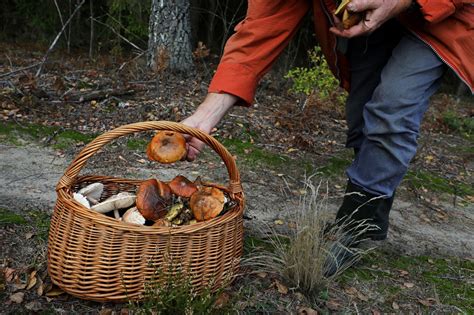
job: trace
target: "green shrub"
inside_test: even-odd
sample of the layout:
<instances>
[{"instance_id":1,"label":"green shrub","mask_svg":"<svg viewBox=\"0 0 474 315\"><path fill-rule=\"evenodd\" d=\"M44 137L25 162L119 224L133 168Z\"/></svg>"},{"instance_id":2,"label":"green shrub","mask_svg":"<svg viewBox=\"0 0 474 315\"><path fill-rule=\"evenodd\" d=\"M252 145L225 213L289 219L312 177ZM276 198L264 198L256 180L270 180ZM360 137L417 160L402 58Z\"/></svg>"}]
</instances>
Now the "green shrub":
<instances>
[{"instance_id":1,"label":"green shrub","mask_svg":"<svg viewBox=\"0 0 474 315\"><path fill-rule=\"evenodd\" d=\"M289 92L302 93L308 96L314 95L318 97L322 100L327 100L335 95L338 102L344 102L345 98L344 94L341 93L338 80L334 77L325 59L321 52L321 48L317 45L313 51L309 51L308 53L311 65L311 68L301 67L297 67L289 71L285 78L293 80L293 85Z\"/></svg>"},{"instance_id":2,"label":"green shrub","mask_svg":"<svg viewBox=\"0 0 474 315\"><path fill-rule=\"evenodd\" d=\"M218 305L217 301L224 289L212 290L212 282L210 283L200 291L194 290L191 279L186 272L181 264L176 262L170 262L165 268L157 268L154 277L145 284L144 298L142 302L131 302L133 314L168 314L172 315L177 314L183 314L187 315L198 314L226 314L230 313L230 305ZM165 257L165 262L169 259Z\"/></svg>"}]
</instances>

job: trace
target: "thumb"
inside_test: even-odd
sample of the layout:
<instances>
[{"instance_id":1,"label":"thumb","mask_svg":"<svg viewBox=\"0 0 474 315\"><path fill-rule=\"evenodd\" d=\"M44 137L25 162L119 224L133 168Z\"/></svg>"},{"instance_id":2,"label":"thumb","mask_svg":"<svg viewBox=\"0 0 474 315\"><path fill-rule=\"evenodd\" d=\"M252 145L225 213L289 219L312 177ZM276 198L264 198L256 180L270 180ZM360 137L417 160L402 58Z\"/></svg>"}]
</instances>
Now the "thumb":
<instances>
[{"instance_id":1,"label":"thumb","mask_svg":"<svg viewBox=\"0 0 474 315\"><path fill-rule=\"evenodd\" d=\"M347 5L347 9L352 12L361 12L373 9L376 9L380 4L379 5L380 0L353 0Z\"/></svg>"}]
</instances>

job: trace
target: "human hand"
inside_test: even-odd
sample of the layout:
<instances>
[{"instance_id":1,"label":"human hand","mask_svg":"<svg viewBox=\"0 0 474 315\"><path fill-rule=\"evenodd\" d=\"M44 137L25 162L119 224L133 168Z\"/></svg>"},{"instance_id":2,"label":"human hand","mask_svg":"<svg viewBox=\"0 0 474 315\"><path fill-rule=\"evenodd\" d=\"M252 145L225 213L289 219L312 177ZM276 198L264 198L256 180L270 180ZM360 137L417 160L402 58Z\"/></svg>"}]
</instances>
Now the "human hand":
<instances>
[{"instance_id":1,"label":"human hand","mask_svg":"<svg viewBox=\"0 0 474 315\"><path fill-rule=\"evenodd\" d=\"M348 29L343 29L339 27L334 27L330 28L330 31L335 34L342 37L350 38L371 33L388 20L406 10L414 0L353 0L347 5L347 9L352 12L356 12L360 13L365 12L365 18L363 19L357 24ZM339 21L336 17L336 25L339 25Z\"/></svg>"},{"instance_id":2,"label":"human hand","mask_svg":"<svg viewBox=\"0 0 474 315\"><path fill-rule=\"evenodd\" d=\"M209 134L213 128L217 125L231 107L235 104L238 99L237 97L232 95L223 93L221 94L213 93L209 93L206 98L191 116L181 121L182 124L199 129ZM187 155L186 159L189 161L194 161L204 146L204 143L198 139L190 136L185 136L187 143Z\"/></svg>"}]
</instances>

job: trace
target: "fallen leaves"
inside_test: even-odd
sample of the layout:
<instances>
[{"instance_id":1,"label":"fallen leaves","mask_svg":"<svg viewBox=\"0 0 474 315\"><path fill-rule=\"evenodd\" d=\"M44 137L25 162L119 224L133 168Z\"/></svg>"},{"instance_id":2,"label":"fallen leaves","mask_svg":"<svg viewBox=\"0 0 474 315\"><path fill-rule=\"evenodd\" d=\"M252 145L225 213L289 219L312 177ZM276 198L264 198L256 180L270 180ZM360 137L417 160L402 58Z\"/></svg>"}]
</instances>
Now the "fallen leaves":
<instances>
[{"instance_id":1,"label":"fallen leaves","mask_svg":"<svg viewBox=\"0 0 474 315\"><path fill-rule=\"evenodd\" d=\"M298 309L297 314L300 315L317 315L318 313L317 311L309 307L302 307Z\"/></svg>"},{"instance_id":2,"label":"fallen leaves","mask_svg":"<svg viewBox=\"0 0 474 315\"><path fill-rule=\"evenodd\" d=\"M399 310L400 308L399 304L398 303L394 301L393 303L392 301L392 308L395 310Z\"/></svg>"},{"instance_id":3,"label":"fallen leaves","mask_svg":"<svg viewBox=\"0 0 474 315\"><path fill-rule=\"evenodd\" d=\"M281 281L275 280L274 284L277 289L278 292L285 295L288 294L289 289L287 289L289 288L280 282Z\"/></svg>"},{"instance_id":4,"label":"fallen leaves","mask_svg":"<svg viewBox=\"0 0 474 315\"><path fill-rule=\"evenodd\" d=\"M416 285L415 284L410 282L406 282L402 285L404 285L404 287L408 288L412 288Z\"/></svg>"},{"instance_id":5,"label":"fallen leaves","mask_svg":"<svg viewBox=\"0 0 474 315\"><path fill-rule=\"evenodd\" d=\"M428 298L426 299L418 299L418 302L423 305L429 307L430 307L436 304L436 299L432 298Z\"/></svg>"},{"instance_id":6,"label":"fallen leaves","mask_svg":"<svg viewBox=\"0 0 474 315\"><path fill-rule=\"evenodd\" d=\"M9 299L11 302L19 304L23 302L24 296L25 294L22 292L17 292L9 296Z\"/></svg>"}]
</instances>

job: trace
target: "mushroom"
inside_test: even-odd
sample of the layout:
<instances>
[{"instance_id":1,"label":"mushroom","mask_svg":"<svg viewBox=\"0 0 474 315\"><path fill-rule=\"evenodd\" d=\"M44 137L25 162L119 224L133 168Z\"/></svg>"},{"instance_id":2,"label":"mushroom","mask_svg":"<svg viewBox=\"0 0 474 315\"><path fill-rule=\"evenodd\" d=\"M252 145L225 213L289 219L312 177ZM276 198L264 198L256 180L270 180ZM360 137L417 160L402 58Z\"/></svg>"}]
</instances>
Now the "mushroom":
<instances>
[{"instance_id":1,"label":"mushroom","mask_svg":"<svg viewBox=\"0 0 474 315\"><path fill-rule=\"evenodd\" d=\"M80 193L73 193L73 197L74 199L85 207L88 208L90 208L90 204L86 197Z\"/></svg>"},{"instance_id":2,"label":"mushroom","mask_svg":"<svg viewBox=\"0 0 474 315\"><path fill-rule=\"evenodd\" d=\"M169 187L166 183L158 181L155 179L150 179L141 183L138 189L137 196L136 205L141 214L147 219L154 221L165 216L167 212L167 208L171 199L171 191Z\"/></svg>"},{"instance_id":3,"label":"mushroom","mask_svg":"<svg viewBox=\"0 0 474 315\"><path fill-rule=\"evenodd\" d=\"M149 159L163 163L173 163L182 159L185 157L187 152L186 147L186 141L183 135L179 133L171 131L161 131L156 134L148 145L146 153Z\"/></svg>"},{"instance_id":4,"label":"mushroom","mask_svg":"<svg viewBox=\"0 0 474 315\"><path fill-rule=\"evenodd\" d=\"M211 219L217 216L222 210L225 202L225 198L224 193L220 190L214 187L204 187L197 191L191 196L190 201L190 207L193 213L194 217L198 221L203 221Z\"/></svg>"},{"instance_id":5,"label":"mushroom","mask_svg":"<svg viewBox=\"0 0 474 315\"><path fill-rule=\"evenodd\" d=\"M123 222L141 225L144 225L146 221L146 220L138 210L137 207L132 207L125 212L123 216Z\"/></svg>"},{"instance_id":6,"label":"mushroom","mask_svg":"<svg viewBox=\"0 0 474 315\"><path fill-rule=\"evenodd\" d=\"M173 205L166 215L165 218L166 220L171 222L180 214L184 207L185 206L181 203L176 203L178 204Z\"/></svg>"},{"instance_id":7,"label":"mushroom","mask_svg":"<svg viewBox=\"0 0 474 315\"><path fill-rule=\"evenodd\" d=\"M191 197L192 194L198 190L197 185L192 182L185 177L181 175L178 175L168 184L171 190L174 194L178 196L187 198Z\"/></svg>"},{"instance_id":8,"label":"mushroom","mask_svg":"<svg viewBox=\"0 0 474 315\"><path fill-rule=\"evenodd\" d=\"M355 25L361 21L362 19L362 14L360 13L354 12L350 12L346 9L347 5L352 1L350 0L345 0L341 2L341 3L334 13L334 15L341 19L342 20L343 28L347 29Z\"/></svg>"},{"instance_id":9,"label":"mushroom","mask_svg":"<svg viewBox=\"0 0 474 315\"><path fill-rule=\"evenodd\" d=\"M108 198L104 201L98 204L91 207L91 210L101 213L105 213L111 211L131 207L135 202L136 196L128 192L122 192L112 196ZM117 214L114 215L117 216Z\"/></svg>"},{"instance_id":10,"label":"mushroom","mask_svg":"<svg viewBox=\"0 0 474 315\"><path fill-rule=\"evenodd\" d=\"M93 183L79 190L78 193L79 193L86 197L91 203L96 204L97 204L100 199L101 196L104 189L104 185L101 183Z\"/></svg>"}]
</instances>

